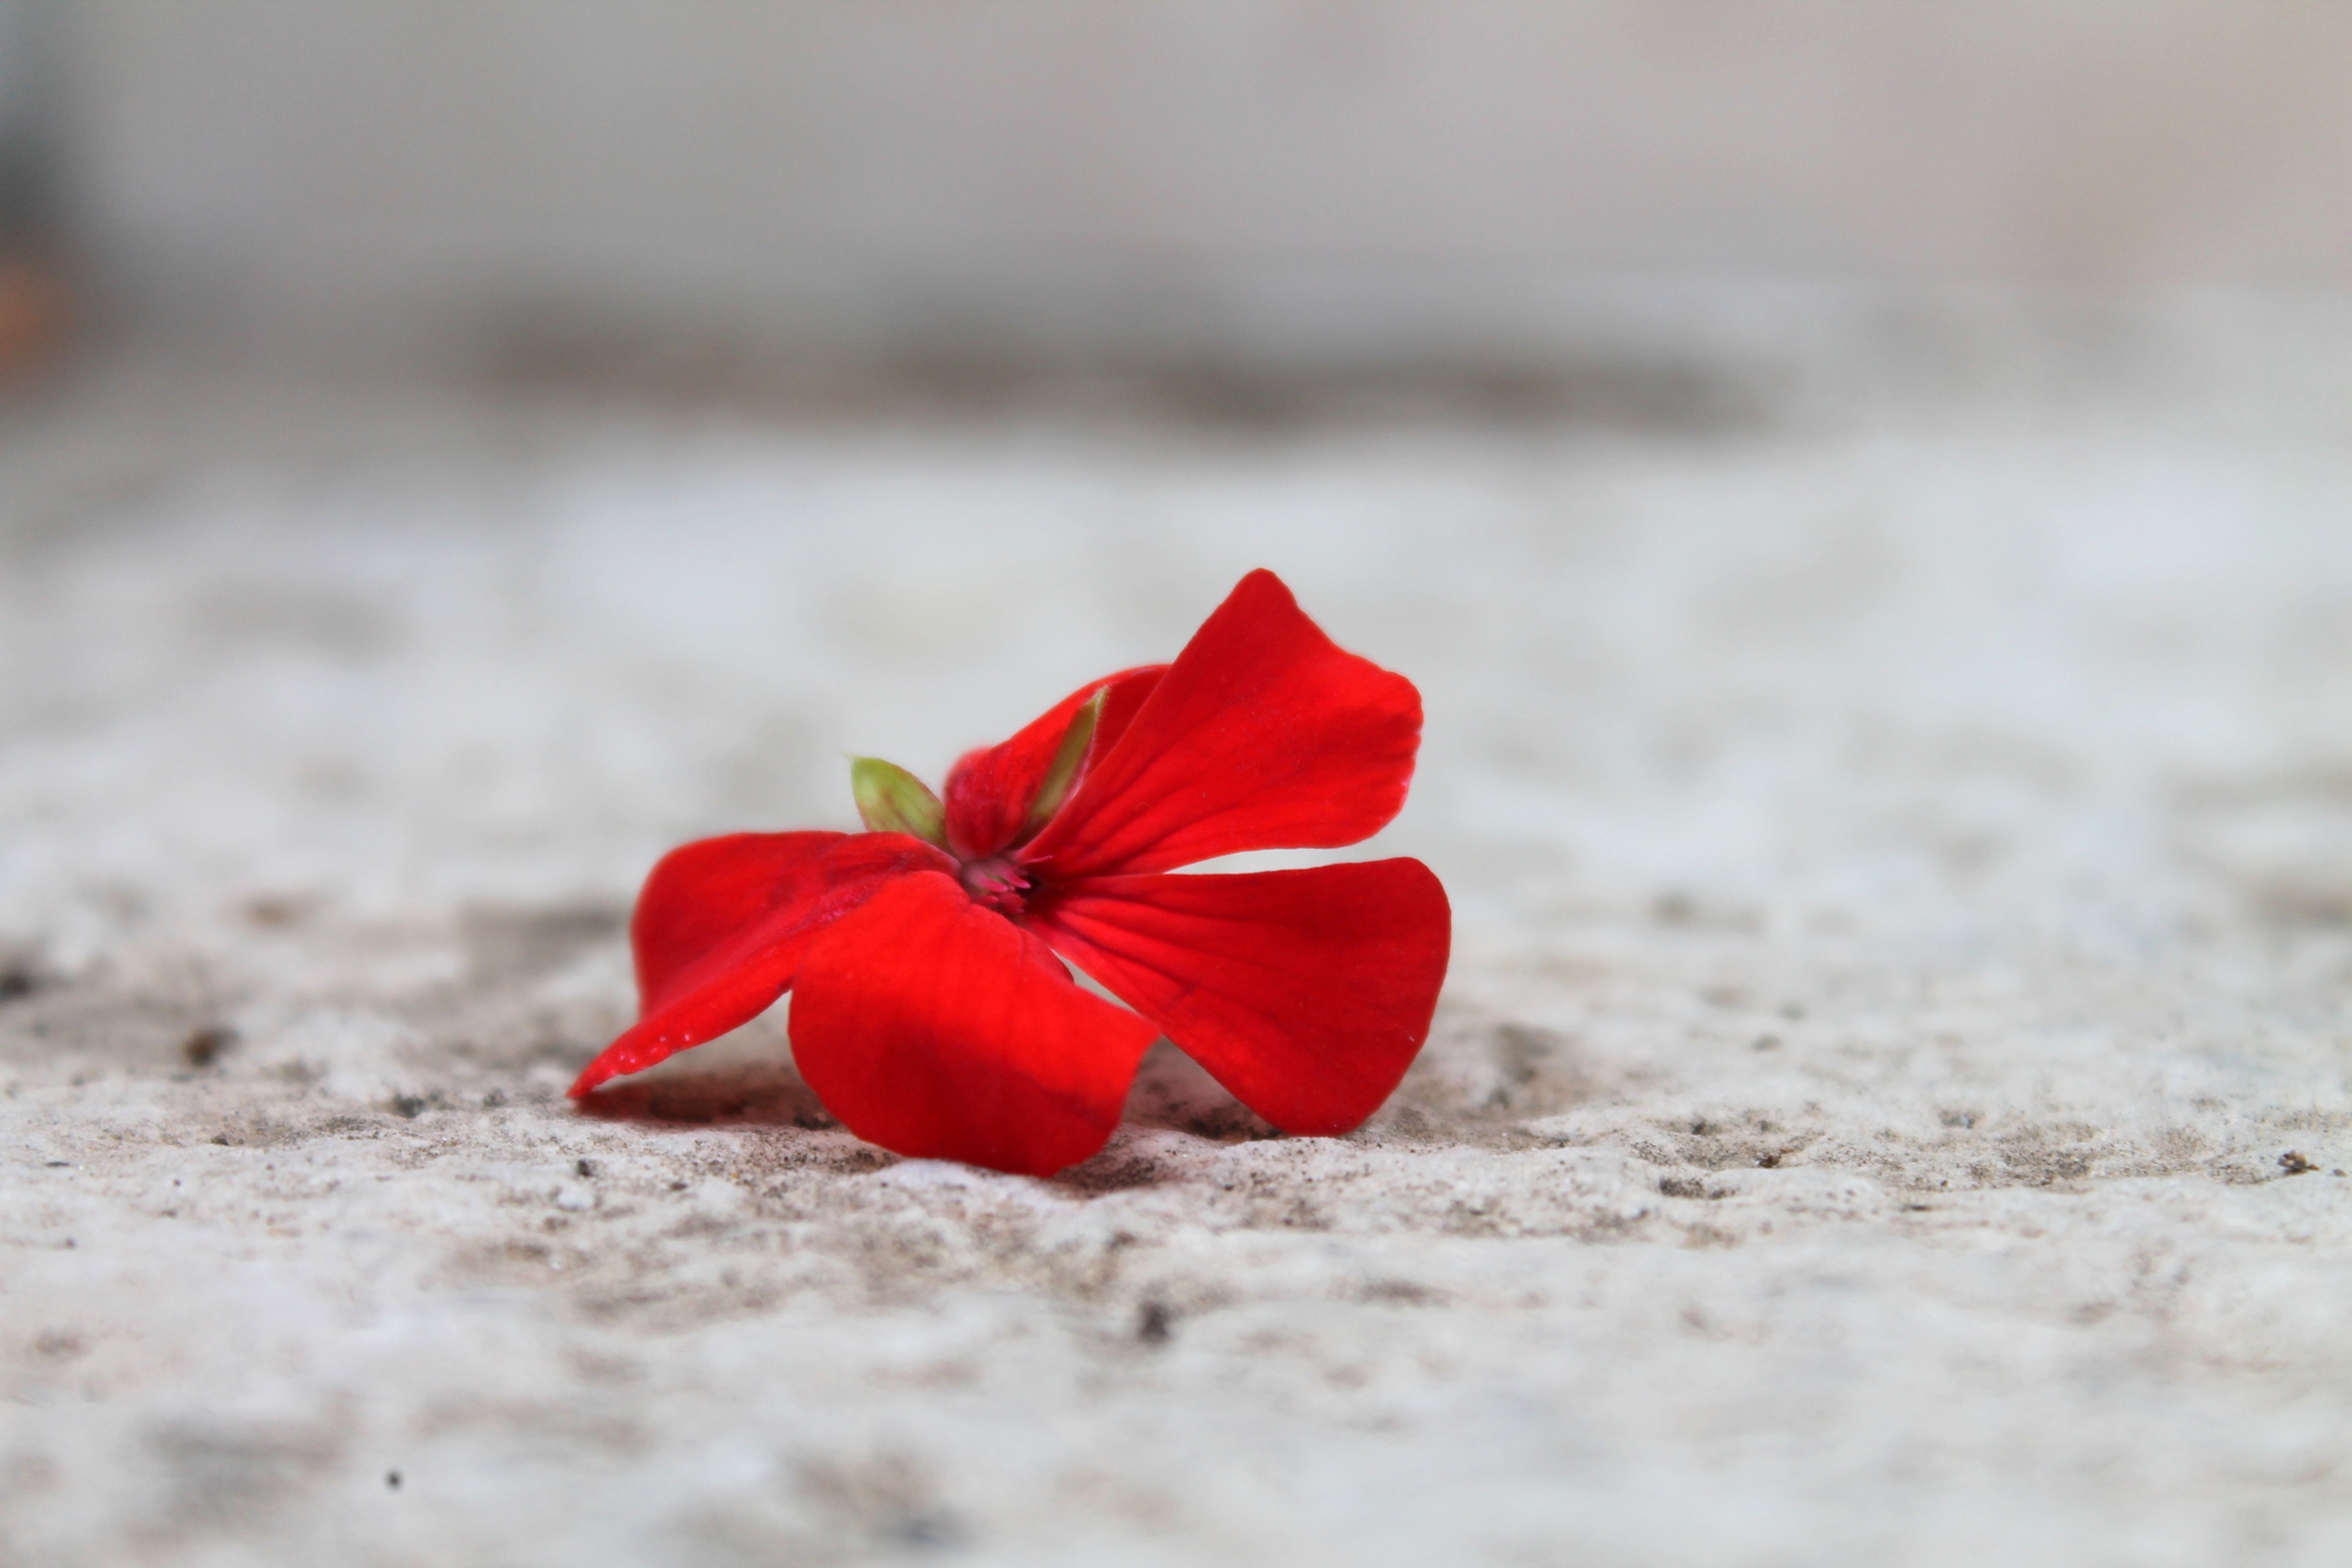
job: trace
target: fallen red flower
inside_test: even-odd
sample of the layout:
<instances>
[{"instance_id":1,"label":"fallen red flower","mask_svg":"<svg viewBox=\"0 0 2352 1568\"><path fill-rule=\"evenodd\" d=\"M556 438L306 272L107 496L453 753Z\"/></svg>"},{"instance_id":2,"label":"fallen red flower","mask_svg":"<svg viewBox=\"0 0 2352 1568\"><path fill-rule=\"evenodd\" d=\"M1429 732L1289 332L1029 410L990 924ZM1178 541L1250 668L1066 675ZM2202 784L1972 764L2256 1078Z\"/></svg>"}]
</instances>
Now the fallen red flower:
<instances>
[{"instance_id":1,"label":"fallen red flower","mask_svg":"<svg viewBox=\"0 0 2352 1568\"><path fill-rule=\"evenodd\" d=\"M573 1097L739 1026L797 987L790 1027L799 1070L824 1104L857 1136L902 1153L1045 1175L1094 1154L1111 1134L1142 1052L1163 1033L1260 1116L1289 1133L1334 1135L1357 1126L1389 1096L1424 1041L1448 959L1451 910L1436 877L1412 858L1255 873L1168 875L1174 868L1239 851L1351 845L1379 831L1402 806L1419 742L1422 710L1412 683L1331 644L1270 572L1246 576L1171 665L1132 668L1086 685L1002 745L968 753L949 773L944 803L907 773L872 759L855 763L852 781L868 833L739 834L685 845L651 871L632 921L641 1017L579 1076ZM1065 958L1135 1010L1121 1009L1076 984Z\"/></svg>"}]
</instances>

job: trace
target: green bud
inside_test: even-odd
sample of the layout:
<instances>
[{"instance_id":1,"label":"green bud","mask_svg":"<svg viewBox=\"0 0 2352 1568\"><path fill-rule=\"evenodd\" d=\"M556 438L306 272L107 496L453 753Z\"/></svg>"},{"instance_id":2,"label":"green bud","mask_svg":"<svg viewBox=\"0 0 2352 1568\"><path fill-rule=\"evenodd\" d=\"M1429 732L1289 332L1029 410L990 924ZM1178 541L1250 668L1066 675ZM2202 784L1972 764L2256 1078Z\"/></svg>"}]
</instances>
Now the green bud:
<instances>
[{"instance_id":1,"label":"green bud","mask_svg":"<svg viewBox=\"0 0 2352 1568\"><path fill-rule=\"evenodd\" d=\"M1031 832L1041 828L1058 811L1066 799L1087 756L1109 689L1104 688L1080 707L1066 732L1028 814L1027 827Z\"/></svg>"},{"instance_id":2,"label":"green bud","mask_svg":"<svg viewBox=\"0 0 2352 1568\"><path fill-rule=\"evenodd\" d=\"M852 758L852 790L861 819L870 831L908 834L945 849L944 810L940 799L918 777L888 762L873 758Z\"/></svg>"}]
</instances>

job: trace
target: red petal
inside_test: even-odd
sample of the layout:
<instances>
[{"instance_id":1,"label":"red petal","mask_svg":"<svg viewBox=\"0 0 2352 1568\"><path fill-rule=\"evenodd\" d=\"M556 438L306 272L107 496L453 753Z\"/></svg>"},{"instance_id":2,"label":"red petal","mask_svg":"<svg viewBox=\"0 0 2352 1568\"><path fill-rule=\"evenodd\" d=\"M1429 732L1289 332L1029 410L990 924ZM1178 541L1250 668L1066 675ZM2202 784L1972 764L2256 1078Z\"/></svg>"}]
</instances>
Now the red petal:
<instances>
[{"instance_id":1,"label":"red petal","mask_svg":"<svg viewBox=\"0 0 2352 1568\"><path fill-rule=\"evenodd\" d=\"M1408 680L1337 647L1301 611L1279 579L1263 570L1250 574L1198 631L1137 714L1119 746L1104 752L1066 805L1022 854L1025 862L1050 860L1056 879L1163 869L1239 851L1280 847L1328 847L1359 842L1391 820L1402 804L1418 745L1422 716L1418 693Z\"/></svg>"},{"instance_id":2,"label":"red petal","mask_svg":"<svg viewBox=\"0 0 2352 1568\"><path fill-rule=\"evenodd\" d=\"M1451 910L1439 880L1417 860L1401 859L1242 875L1144 875L1094 879L1060 890L1030 918L1058 951L1156 1025L1246 1105L1287 1132L1332 1135L1355 1128L1391 1093L1424 1041L1447 964Z\"/></svg>"},{"instance_id":3,"label":"red petal","mask_svg":"<svg viewBox=\"0 0 2352 1568\"><path fill-rule=\"evenodd\" d=\"M1014 1173L1046 1175L1096 1153L1113 1131L1140 1056L1159 1032L1152 1025L1085 991L1038 938L973 901L950 876L921 874L892 882L858 911L823 932L803 963L791 1019L795 1059L804 1079L831 1111L861 1138L909 1156L952 1159Z\"/></svg>"},{"instance_id":4,"label":"red petal","mask_svg":"<svg viewBox=\"0 0 2352 1568\"><path fill-rule=\"evenodd\" d=\"M641 1002L639 1021L589 1064L568 1092L578 1098L611 1078L635 1072L747 1023L789 989L814 932L864 902L886 880L913 869L934 869L952 863L936 849L903 835L805 833L735 835L693 842L666 855L648 876L631 922Z\"/></svg>"},{"instance_id":5,"label":"red petal","mask_svg":"<svg viewBox=\"0 0 2352 1568\"><path fill-rule=\"evenodd\" d=\"M696 841L671 851L656 863L641 890L630 925L642 1013L653 1012L677 993L678 981L698 960L779 909L799 906L819 888L817 869L825 851L849 836L841 833L811 831L780 834L738 834Z\"/></svg>"},{"instance_id":6,"label":"red petal","mask_svg":"<svg viewBox=\"0 0 2352 1568\"><path fill-rule=\"evenodd\" d=\"M1079 708L1099 689L1111 689L1097 727L1093 747L1095 756L1107 755L1167 667L1147 665L1089 682L999 746L972 751L958 762L946 780L947 821L950 845L966 860L995 855L1019 837L1063 738Z\"/></svg>"}]
</instances>

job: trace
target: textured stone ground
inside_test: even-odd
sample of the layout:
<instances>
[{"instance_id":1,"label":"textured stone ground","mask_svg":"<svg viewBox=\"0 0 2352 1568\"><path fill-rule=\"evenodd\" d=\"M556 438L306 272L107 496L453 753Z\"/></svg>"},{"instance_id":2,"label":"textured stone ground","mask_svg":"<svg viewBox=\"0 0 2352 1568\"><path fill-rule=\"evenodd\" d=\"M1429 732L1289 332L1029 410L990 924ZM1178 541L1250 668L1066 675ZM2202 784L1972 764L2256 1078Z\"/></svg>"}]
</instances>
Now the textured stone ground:
<instances>
[{"instance_id":1,"label":"textured stone ground","mask_svg":"<svg viewBox=\"0 0 2352 1568\"><path fill-rule=\"evenodd\" d=\"M1045 408L839 416L528 393L352 391L112 369L13 410L0 452L0 1563L663 1563L2340 1564L2352 1541L2352 447L2325 420L2122 417L2094 404L1830 421L1466 426L1388 416L1259 429ZM834 1128L791 1071L781 1017L667 1066L582 1115L560 1089L629 1012L622 923L637 877L669 843L725 828L848 825L848 750L937 772L1092 673L1170 653L1244 569L1274 565L1339 640L1416 678L1431 714L1423 773L1405 816L1362 854L1419 853L1448 880L1460 924L1438 1035L1395 1103L1348 1140L1274 1138L1177 1058L1154 1056L1110 1150L1051 1183L891 1159Z\"/></svg>"}]
</instances>

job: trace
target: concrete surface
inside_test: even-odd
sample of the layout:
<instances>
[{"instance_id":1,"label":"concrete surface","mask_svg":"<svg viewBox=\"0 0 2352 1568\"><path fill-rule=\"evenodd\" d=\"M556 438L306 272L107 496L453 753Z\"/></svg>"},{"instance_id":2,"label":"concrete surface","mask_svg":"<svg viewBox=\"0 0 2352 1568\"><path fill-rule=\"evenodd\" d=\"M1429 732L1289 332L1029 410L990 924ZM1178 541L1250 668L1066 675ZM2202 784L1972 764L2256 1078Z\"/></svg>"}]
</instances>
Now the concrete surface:
<instances>
[{"instance_id":1,"label":"concrete surface","mask_svg":"<svg viewBox=\"0 0 2352 1568\"><path fill-rule=\"evenodd\" d=\"M93 369L7 414L0 475L0 1560L14 1568L235 1563L2336 1564L2352 1559L2352 421L2153 416L2087 404L1807 423L1466 426L1402 415L1259 427L1065 406L883 407L865 416L569 392L269 384L133 366ZM577 1112L560 1089L629 1012L622 922L637 878L668 844L726 828L848 825L852 748L932 774L1091 673L1171 653L1244 569L1274 565L1339 640L1414 677L1431 714L1423 773L1404 817L1361 854L1422 854L1455 898L1458 950L1435 1040L1391 1107L1348 1140L1273 1138L1178 1059L1155 1057L1108 1152L1051 1183L890 1159L833 1128L794 1077L775 1016Z\"/></svg>"}]
</instances>

